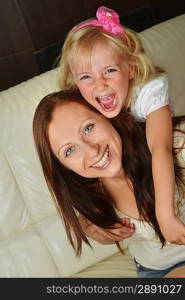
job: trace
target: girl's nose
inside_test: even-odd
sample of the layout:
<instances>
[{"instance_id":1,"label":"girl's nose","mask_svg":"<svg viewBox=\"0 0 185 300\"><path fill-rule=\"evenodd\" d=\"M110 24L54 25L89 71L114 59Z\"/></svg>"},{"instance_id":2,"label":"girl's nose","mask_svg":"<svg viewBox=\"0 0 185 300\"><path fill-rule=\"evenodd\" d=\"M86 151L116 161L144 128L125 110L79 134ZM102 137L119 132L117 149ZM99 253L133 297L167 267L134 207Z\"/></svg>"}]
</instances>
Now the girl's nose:
<instances>
[{"instance_id":1,"label":"girl's nose","mask_svg":"<svg viewBox=\"0 0 185 300\"><path fill-rule=\"evenodd\" d=\"M95 83L95 87L97 90L101 90L105 89L105 88L107 85L106 80L103 76L99 76L96 80Z\"/></svg>"}]
</instances>

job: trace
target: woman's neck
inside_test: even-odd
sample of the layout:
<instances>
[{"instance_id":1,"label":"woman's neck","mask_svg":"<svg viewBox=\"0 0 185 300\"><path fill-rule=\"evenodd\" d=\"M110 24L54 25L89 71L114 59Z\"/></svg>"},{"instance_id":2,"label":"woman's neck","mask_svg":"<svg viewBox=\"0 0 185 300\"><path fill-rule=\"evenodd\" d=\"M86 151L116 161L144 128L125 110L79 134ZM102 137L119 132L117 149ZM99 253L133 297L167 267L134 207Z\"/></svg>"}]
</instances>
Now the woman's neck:
<instances>
[{"instance_id":1,"label":"woman's neck","mask_svg":"<svg viewBox=\"0 0 185 300\"><path fill-rule=\"evenodd\" d=\"M139 219L139 214L136 203L135 197L133 192L132 185L131 181L123 175L118 177L110 178L102 178L101 180L102 186L105 191L105 192L109 194L113 200L116 208L117 209L122 213L127 216L133 217L134 218Z\"/></svg>"}]
</instances>

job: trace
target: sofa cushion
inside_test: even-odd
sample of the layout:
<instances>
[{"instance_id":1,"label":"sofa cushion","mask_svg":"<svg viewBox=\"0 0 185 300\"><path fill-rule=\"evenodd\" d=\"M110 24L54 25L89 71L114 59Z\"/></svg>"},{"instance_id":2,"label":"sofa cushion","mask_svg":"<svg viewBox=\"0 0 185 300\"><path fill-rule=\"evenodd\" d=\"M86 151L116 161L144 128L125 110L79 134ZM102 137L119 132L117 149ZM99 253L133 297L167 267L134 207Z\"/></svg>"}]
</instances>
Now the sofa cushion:
<instances>
[{"instance_id":1,"label":"sofa cushion","mask_svg":"<svg viewBox=\"0 0 185 300\"><path fill-rule=\"evenodd\" d=\"M124 256L119 252L85 269L69 277L82 278L132 278L136 278L137 276L135 264L133 260L131 255L129 253L127 248L125 251L126 256L125 254Z\"/></svg>"},{"instance_id":2,"label":"sofa cushion","mask_svg":"<svg viewBox=\"0 0 185 300\"><path fill-rule=\"evenodd\" d=\"M119 251L115 245L104 246L94 242L92 250L84 244L81 259L76 257L72 248L67 239L63 225L45 182L41 168L34 145L32 130L32 123L34 112L39 101L47 94L56 90L56 70L53 70L0 93L0 129L1 133L0 148L0 160L1 164L0 177L0 194L1 198L0 205L0 236L1 242L0 253L2 260L0 266L0 276L5 277L35 277L39 276L46 277L52 276L65 277L69 276L84 269L97 262ZM39 268L39 256L41 258Z\"/></svg>"}]
</instances>

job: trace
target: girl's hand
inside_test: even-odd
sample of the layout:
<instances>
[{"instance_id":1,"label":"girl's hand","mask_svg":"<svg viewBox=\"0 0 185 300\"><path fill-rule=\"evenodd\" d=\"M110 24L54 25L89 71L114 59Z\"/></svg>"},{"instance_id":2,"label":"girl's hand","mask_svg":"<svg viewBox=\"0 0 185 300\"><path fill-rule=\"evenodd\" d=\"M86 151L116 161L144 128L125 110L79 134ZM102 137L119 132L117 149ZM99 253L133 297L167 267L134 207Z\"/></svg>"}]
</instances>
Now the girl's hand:
<instances>
[{"instance_id":1,"label":"girl's hand","mask_svg":"<svg viewBox=\"0 0 185 300\"><path fill-rule=\"evenodd\" d=\"M174 215L175 216L173 216L169 218L165 218L165 220L163 221L158 220L161 231L163 235L168 242L180 245L185 245L185 226L178 217Z\"/></svg>"},{"instance_id":2,"label":"girl's hand","mask_svg":"<svg viewBox=\"0 0 185 300\"><path fill-rule=\"evenodd\" d=\"M101 227L99 227L95 225L81 215L80 214L79 219L84 232L89 238L91 238L96 241L103 244L112 244L118 241L120 241L126 238L128 238L133 234L134 230L134 224L130 224L130 219L128 218L122 218L121 220L122 224L116 223L113 228L108 230Z\"/></svg>"}]
</instances>

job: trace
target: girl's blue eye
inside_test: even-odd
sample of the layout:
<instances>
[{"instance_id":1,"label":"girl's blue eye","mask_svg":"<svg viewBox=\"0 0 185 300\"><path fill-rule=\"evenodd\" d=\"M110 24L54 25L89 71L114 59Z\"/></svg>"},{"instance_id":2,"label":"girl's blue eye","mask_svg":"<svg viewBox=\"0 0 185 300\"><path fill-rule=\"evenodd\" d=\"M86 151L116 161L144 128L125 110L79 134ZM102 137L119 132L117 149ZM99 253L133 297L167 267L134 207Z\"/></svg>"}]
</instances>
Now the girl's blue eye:
<instances>
[{"instance_id":1,"label":"girl's blue eye","mask_svg":"<svg viewBox=\"0 0 185 300\"><path fill-rule=\"evenodd\" d=\"M90 124L86 126L84 130L85 135L91 132L94 126L94 124Z\"/></svg>"},{"instance_id":2,"label":"girl's blue eye","mask_svg":"<svg viewBox=\"0 0 185 300\"><path fill-rule=\"evenodd\" d=\"M70 155L74 150L72 147L70 147L65 151L65 155L66 157Z\"/></svg>"}]
</instances>

